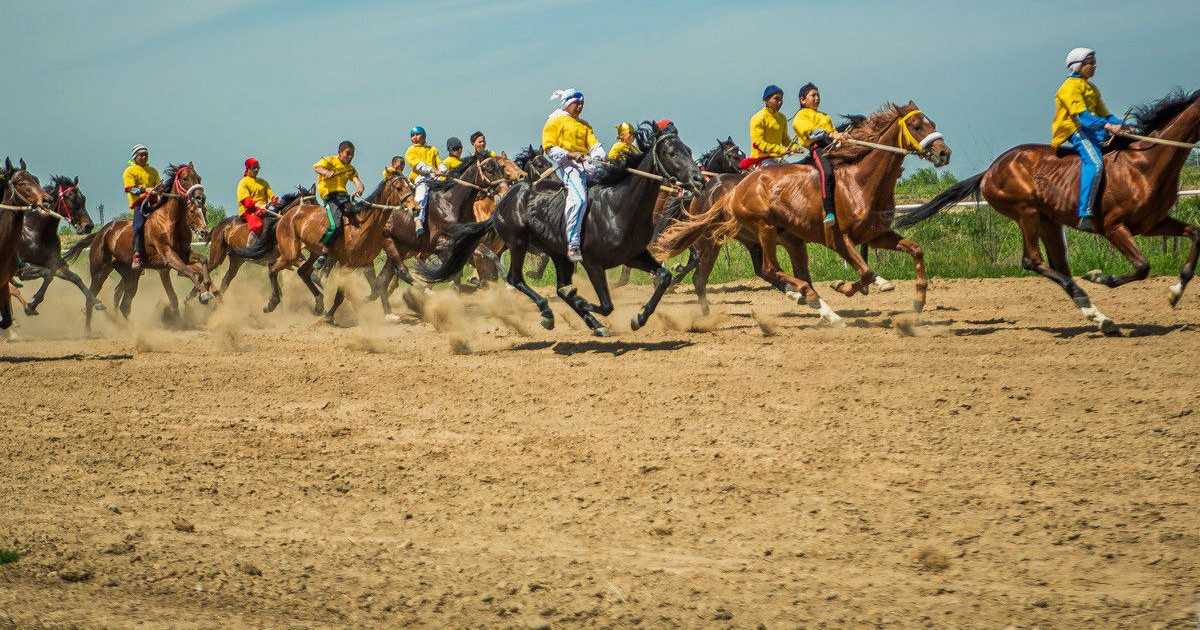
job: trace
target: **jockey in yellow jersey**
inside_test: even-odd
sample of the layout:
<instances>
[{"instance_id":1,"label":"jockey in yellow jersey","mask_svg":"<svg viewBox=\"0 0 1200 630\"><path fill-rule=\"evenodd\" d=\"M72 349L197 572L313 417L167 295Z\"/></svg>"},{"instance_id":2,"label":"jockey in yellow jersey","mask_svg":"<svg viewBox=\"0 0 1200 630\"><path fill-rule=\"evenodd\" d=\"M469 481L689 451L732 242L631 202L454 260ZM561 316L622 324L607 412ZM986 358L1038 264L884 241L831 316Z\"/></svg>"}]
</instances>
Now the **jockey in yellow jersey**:
<instances>
[{"instance_id":1,"label":"jockey in yellow jersey","mask_svg":"<svg viewBox=\"0 0 1200 630\"><path fill-rule=\"evenodd\" d=\"M497 157L496 153L487 149L487 143L485 134L481 131L474 131L469 138L474 150L473 153L478 163L480 157Z\"/></svg>"},{"instance_id":2,"label":"jockey in yellow jersey","mask_svg":"<svg viewBox=\"0 0 1200 630\"><path fill-rule=\"evenodd\" d=\"M355 148L352 142L347 140L340 142L337 155L325 157L313 165L313 170L318 174L317 195L325 204L332 218L330 228L321 240L322 244L328 246L336 236L342 225L343 213L352 214L356 209L346 189L346 184L352 181L356 187L356 196L361 196L365 189L355 168L351 165L355 152ZM326 263L328 258L326 249L315 262L313 267L320 270Z\"/></svg>"},{"instance_id":3,"label":"jockey in yellow jersey","mask_svg":"<svg viewBox=\"0 0 1200 630\"><path fill-rule=\"evenodd\" d=\"M741 168L748 169L757 166L768 166L780 163L783 156L799 147L795 146L787 133L787 118L779 111L783 103L783 89L773 84L766 87L763 94L764 107L750 119L749 132L751 143L751 155L741 162Z\"/></svg>"},{"instance_id":4,"label":"jockey in yellow jersey","mask_svg":"<svg viewBox=\"0 0 1200 630\"><path fill-rule=\"evenodd\" d=\"M140 270L145 256L144 239L144 229L146 214L150 211L149 207L155 200L150 191L161 183L159 173L155 168L148 165L148 148L138 143L132 149L131 159L122 176L124 189L128 196L130 209L133 213L133 257L131 266L135 270Z\"/></svg>"},{"instance_id":5,"label":"jockey in yellow jersey","mask_svg":"<svg viewBox=\"0 0 1200 630\"><path fill-rule=\"evenodd\" d=\"M1056 93L1051 145L1070 149L1079 154L1082 160L1081 170L1080 195L1078 204L1079 230L1095 232L1093 215L1096 198L1103 172L1102 146L1110 134L1122 131L1122 120L1110 113L1103 101L1099 91L1090 81L1096 71L1095 51L1087 48L1075 48L1067 54L1066 63L1071 73Z\"/></svg>"},{"instance_id":6,"label":"jockey in yellow jersey","mask_svg":"<svg viewBox=\"0 0 1200 630\"><path fill-rule=\"evenodd\" d=\"M630 155L636 155L640 152L636 144L635 132L632 124L627 122L623 122L616 126L617 136L617 141L608 152L608 160L615 161L625 158Z\"/></svg>"},{"instance_id":7,"label":"jockey in yellow jersey","mask_svg":"<svg viewBox=\"0 0 1200 630\"><path fill-rule=\"evenodd\" d=\"M586 176L595 171L596 160L604 160L606 153L589 124L579 118L584 106L584 95L575 89L555 90L550 99L560 101L560 107L550 114L543 128L542 143L546 158L556 166L556 173L566 188L567 194L564 209L564 217L567 245L567 255L572 262L582 262L581 245L582 218L587 202Z\"/></svg>"},{"instance_id":8,"label":"jockey in yellow jersey","mask_svg":"<svg viewBox=\"0 0 1200 630\"><path fill-rule=\"evenodd\" d=\"M236 195L239 206L239 214L245 221L248 227L255 235L259 235L263 225L263 217L268 210L279 201L267 181L258 177L260 169L260 162L253 156L244 161L244 176L238 185Z\"/></svg>"},{"instance_id":9,"label":"jockey in yellow jersey","mask_svg":"<svg viewBox=\"0 0 1200 630\"><path fill-rule=\"evenodd\" d=\"M447 141L447 148L448 154L446 158L442 161L447 171L452 171L460 167L463 163L462 159L463 147L461 140L456 137L450 137Z\"/></svg>"},{"instance_id":10,"label":"jockey in yellow jersey","mask_svg":"<svg viewBox=\"0 0 1200 630\"><path fill-rule=\"evenodd\" d=\"M390 166L384 168L382 172L382 179L386 180L394 176L403 176L404 164L404 156L393 156Z\"/></svg>"},{"instance_id":11,"label":"jockey in yellow jersey","mask_svg":"<svg viewBox=\"0 0 1200 630\"><path fill-rule=\"evenodd\" d=\"M418 238L425 234L429 187L430 183L435 180L437 175L444 173L446 169L440 160L436 147L426 145L426 132L422 126L414 126L410 131L410 138L412 145L406 150L405 159L412 171L409 176L415 185L414 198L420 206L420 211L415 232Z\"/></svg>"},{"instance_id":12,"label":"jockey in yellow jersey","mask_svg":"<svg viewBox=\"0 0 1200 630\"><path fill-rule=\"evenodd\" d=\"M825 213L824 224L829 227L836 223L834 188L835 184L832 166L825 154L826 149L835 141L842 138L842 134L836 131L829 116L819 110L821 99L819 89L811 82L800 88L798 96L801 107L794 116L793 125L797 144L811 151L805 161L815 166L821 179L822 202Z\"/></svg>"}]
</instances>

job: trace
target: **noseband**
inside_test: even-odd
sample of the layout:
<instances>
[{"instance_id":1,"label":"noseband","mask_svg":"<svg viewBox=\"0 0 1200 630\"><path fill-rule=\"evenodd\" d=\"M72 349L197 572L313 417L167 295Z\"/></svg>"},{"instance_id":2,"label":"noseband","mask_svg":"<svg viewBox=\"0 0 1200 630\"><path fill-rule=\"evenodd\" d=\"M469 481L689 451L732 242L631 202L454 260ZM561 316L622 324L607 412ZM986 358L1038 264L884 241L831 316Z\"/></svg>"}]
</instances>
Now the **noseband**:
<instances>
[{"instance_id":1,"label":"noseband","mask_svg":"<svg viewBox=\"0 0 1200 630\"><path fill-rule=\"evenodd\" d=\"M899 148L911 151L923 157L927 155L929 146L934 142L945 137L942 133L935 131L927 135L918 142L907 126L907 120L917 115L924 115L918 108L906 114L897 120L900 130L900 136L898 144ZM911 145L906 148L905 143Z\"/></svg>"}]
</instances>

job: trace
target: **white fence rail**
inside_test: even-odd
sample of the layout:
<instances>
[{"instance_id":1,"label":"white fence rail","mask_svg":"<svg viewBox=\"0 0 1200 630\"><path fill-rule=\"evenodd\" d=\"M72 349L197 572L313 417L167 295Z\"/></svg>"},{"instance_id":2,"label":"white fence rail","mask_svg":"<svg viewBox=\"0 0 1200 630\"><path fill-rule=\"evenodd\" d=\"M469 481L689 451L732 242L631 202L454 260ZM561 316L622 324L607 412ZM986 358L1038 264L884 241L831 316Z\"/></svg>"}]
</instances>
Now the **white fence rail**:
<instances>
[{"instance_id":1,"label":"white fence rail","mask_svg":"<svg viewBox=\"0 0 1200 630\"><path fill-rule=\"evenodd\" d=\"M989 205L984 201L961 201L946 207L968 207L975 208ZM896 211L901 213L914 210L921 207L924 204L905 204L894 207ZM1200 195L1200 189L1195 190L1180 190L1178 194L1181 197L1196 196Z\"/></svg>"}]
</instances>

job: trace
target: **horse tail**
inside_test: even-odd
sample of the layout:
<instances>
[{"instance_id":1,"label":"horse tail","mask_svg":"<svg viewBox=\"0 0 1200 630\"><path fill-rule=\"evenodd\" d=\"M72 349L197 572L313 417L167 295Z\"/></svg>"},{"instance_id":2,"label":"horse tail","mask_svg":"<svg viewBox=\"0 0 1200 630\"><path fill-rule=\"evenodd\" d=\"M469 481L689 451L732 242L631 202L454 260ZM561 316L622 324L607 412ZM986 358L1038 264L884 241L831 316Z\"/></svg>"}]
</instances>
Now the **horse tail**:
<instances>
[{"instance_id":1,"label":"horse tail","mask_svg":"<svg viewBox=\"0 0 1200 630\"><path fill-rule=\"evenodd\" d=\"M651 245L650 253L660 260L666 260L679 254L686 250L697 241L706 236L719 244L723 244L738 233L741 227L729 207L730 194L726 194L703 213L684 220L680 220L667 227Z\"/></svg>"},{"instance_id":2,"label":"horse tail","mask_svg":"<svg viewBox=\"0 0 1200 630\"><path fill-rule=\"evenodd\" d=\"M684 196L673 196L668 199L666 206L662 215L655 223L653 227L652 238L656 238L673 222L683 214L687 206L691 203L694 198L691 194Z\"/></svg>"},{"instance_id":3,"label":"horse tail","mask_svg":"<svg viewBox=\"0 0 1200 630\"><path fill-rule=\"evenodd\" d=\"M978 193L984 173L980 173L958 182L938 195L928 202L910 212L900 215L894 222L894 228L904 228L915 224L928 218L944 208L955 203L969 195Z\"/></svg>"},{"instance_id":4,"label":"horse tail","mask_svg":"<svg viewBox=\"0 0 1200 630\"><path fill-rule=\"evenodd\" d=\"M415 270L418 276L427 282L434 283L446 281L458 273L470 259L478 243L492 228L494 220L494 215L481 222L459 223L450 228L446 235L448 242L445 248L442 263L435 265L424 263L417 264Z\"/></svg>"},{"instance_id":5,"label":"horse tail","mask_svg":"<svg viewBox=\"0 0 1200 630\"><path fill-rule=\"evenodd\" d=\"M273 250L277 242L276 225L280 219L272 217L268 217L263 223L257 242L244 248L232 247L229 248L229 252L241 258L252 260L256 260L265 256Z\"/></svg>"},{"instance_id":6,"label":"horse tail","mask_svg":"<svg viewBox=\"0 0 1200 630\"><path fill-rule=\"evenodd\" d=\"M77 257L81 254L83 250L88 248L101 231L95 231L76 242L62 254L63 260L69 264L74 262Z\"/></svg>"}]
</instances>

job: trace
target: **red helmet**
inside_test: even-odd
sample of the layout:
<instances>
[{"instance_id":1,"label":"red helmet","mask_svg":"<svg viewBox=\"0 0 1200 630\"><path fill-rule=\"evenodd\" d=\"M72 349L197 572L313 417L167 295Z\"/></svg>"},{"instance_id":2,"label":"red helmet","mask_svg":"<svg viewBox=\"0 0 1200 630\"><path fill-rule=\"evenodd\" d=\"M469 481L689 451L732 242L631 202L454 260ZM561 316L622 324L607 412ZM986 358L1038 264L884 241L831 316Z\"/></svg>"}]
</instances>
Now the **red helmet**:
<instances>
[{"instance_id":1,"label":"red helmet","mask_svg":"<svg viewBox=\"0 0 1200 630\"><path fill-rule=\"evenodd\" d=\"M666 131L674 129L674 123L669 119L663 119L656 122L655 125L656 128L661 131Z\"/></svg>"},{"instance_id":2,"label":"red helmet","mask_svg":"<svg viewBox=\"0 0 1200 630\"><path fill-rule=\"evenodd\" d=\"M259 162L255 157L250 157L245 160L245 168L248 169L259 166Z\"/></svg>"}]
</instances>

